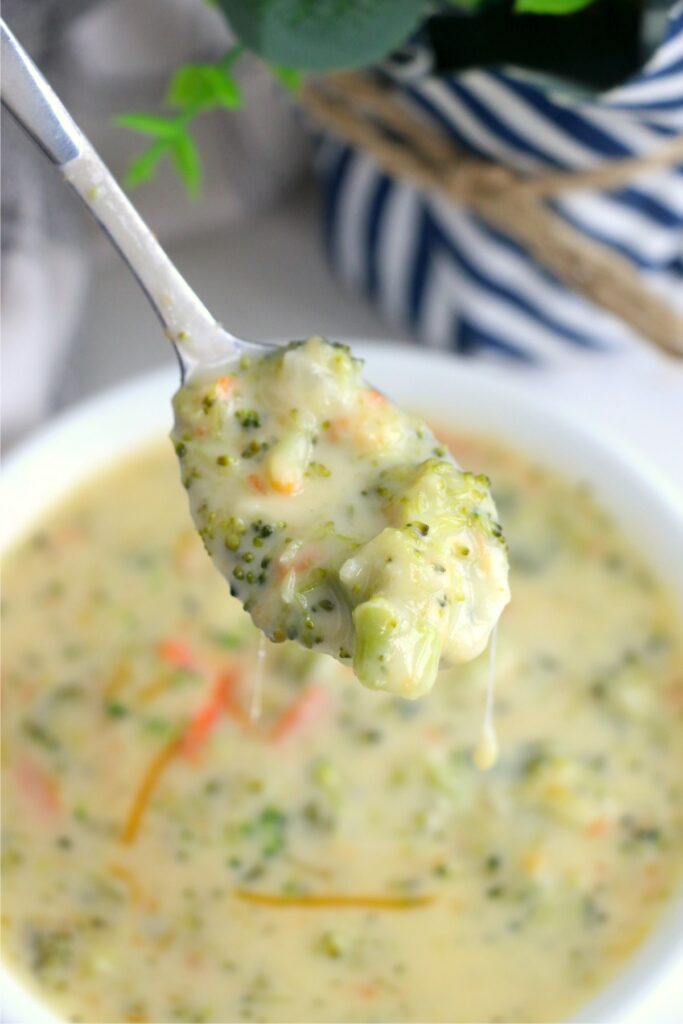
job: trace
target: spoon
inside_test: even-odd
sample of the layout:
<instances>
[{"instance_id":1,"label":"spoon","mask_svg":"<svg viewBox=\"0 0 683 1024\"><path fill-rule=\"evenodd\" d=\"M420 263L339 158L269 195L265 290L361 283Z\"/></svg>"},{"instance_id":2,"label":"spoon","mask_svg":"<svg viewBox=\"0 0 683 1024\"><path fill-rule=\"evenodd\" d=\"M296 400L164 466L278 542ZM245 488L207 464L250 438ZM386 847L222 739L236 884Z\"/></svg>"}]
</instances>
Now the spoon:
<instances>
[{"instance_id":1,"label":"spoon","mask_svg":"<svg viewBox=\"0 0 683 1024\"><path fill-rule=\"evenodd\" d=\"M460 486L457 463L440 447L426 425L418 426L396 408L388 415L402 444L397 452L371 432L368 452L344 426L339 437L324 434L332 425L325 412L348 409L352 397L363 415L356 431L374 420L366 405L384 410L385 398L359 380L358 364L348 353L340 354L322 338L311 338L284 351L291 383L310 382L286 415L278 417L278 384L263 371L267 383L262 392L244 378L242 393L254 402L221 415L231 402L232 374L211 378L211 371L248 356L260 358L274 347L241 340L223 330L180 274L6 24L1 22L2 102L58 168L115 245L145 292L176 351L184 385L176 397L176 448L194 519L212 559L258 627L274 639L296 638L344 661L352 658L355 674L366 685L411 698L431 689L444 652L464 662L479 654L509 597L506 556L488 487ZM305 403L323 435L320 447L335 467L334 485L319 489L314 504L296 502L287 511L292 537L285 536L287 523L277 511L284 495L296 495L314 465L324 478L334 476L326 464L312 461L312 439L300 423L299 406ZM312 565L288 568L298 549L317 544L316 568L323 571L314 587L296 591L297 577ZM444 498L469 505L481 562L469 558L473 542L454 548L467 523L443 508ZM354 513L354 497L369 514L351 534L337 524ZM389 493L383 472L399 473L394 505L383 500ZM272 433L245 441L241 430L262 430L261 411ZM496 754L489 728L481 759L488 764ZM250 568L257 539L264 549L255 572ZM425 539L433 526L429 559L414 533ZM405 521L409 505L419 510L419 521ZM320 385L321 367L327 375L332 397ZM459 602L470 594L468 614L462 617ZM347 480L343 501L337 482ZM439 576L419 571L428 564Z\"/></svg>"},{"instance_id":2,"label":"spoon","mask_svg":"<svg viewBox=\"0 0 683 1024\"><path fill-rule=\"evenodd\" d=\"M246 354L257 355L269 351L273 346L237 338L220 325L177 269L37 67L4 21L0 18L2 104L57 167L66 181L85 204L126 262L148 298L177 354L183 382L193 376Z\"/></svg>"}]
</instances>

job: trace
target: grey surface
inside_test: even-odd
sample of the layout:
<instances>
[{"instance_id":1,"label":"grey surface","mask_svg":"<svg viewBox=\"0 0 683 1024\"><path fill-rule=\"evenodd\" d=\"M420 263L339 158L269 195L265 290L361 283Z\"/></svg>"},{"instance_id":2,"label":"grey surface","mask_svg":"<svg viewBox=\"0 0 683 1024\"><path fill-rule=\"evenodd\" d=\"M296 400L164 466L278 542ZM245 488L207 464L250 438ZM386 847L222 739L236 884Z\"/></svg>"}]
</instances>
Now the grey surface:
<instances>
[{"instance_id":1,"label":"grey surface","mask_svg":"<svg viewBox=\"0 0 683 1024\"><path fill-rule=\"evenodd\" d=\"M242 337L258 339L297 338L319 332L336 340L353 337L406 339L400 330L393 330L360 297L345 290L331 275L325 263L319 231L315 191L308 185L284 204L222 232L168 244L169 253L212 312L230 330ZM151 368L174 362L173 354L163 336L153 312L125 266L108 253L103 251L96 264L81 324L58 388L57 407L68 406L82 397Z\"/></svg>"}]
</instances>

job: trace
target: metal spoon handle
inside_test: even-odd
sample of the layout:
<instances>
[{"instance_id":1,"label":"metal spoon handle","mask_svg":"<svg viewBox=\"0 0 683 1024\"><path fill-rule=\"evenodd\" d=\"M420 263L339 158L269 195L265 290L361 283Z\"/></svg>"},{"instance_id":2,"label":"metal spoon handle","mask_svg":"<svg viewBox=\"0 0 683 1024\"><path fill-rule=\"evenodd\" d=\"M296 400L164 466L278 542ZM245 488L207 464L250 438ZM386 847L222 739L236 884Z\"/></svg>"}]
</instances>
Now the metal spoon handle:
<instances>
[{"instance_id":1,"label":"metal spoon handle","mask_svg":"<svg viewBox=\"0 0 683 1024\"><path fill-rule=\"evenodd\" d=\"M199 364L207 364L228 359L238 342L223 330L176 268L55 93L4 21L0 18L2 103L56 165L108 235L139 282L160 319L167 335L176 347L184 372Z\"/></svg>"}]
</instances>

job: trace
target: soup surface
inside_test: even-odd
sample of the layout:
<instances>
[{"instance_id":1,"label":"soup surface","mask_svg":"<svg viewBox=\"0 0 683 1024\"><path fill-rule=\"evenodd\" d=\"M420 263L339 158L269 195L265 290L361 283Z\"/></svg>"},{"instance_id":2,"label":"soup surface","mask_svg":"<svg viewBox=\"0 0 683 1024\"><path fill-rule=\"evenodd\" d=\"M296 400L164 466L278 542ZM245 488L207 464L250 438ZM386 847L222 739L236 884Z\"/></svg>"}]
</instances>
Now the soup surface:
<instances>
[{"instance_id":1,"label":"soup surface","mask_svg":"<svg viewBox=\"0 0 683 1024\"><path fill-rule=\"evenodd\" d=\"M473 766L486 686L487 655L443 675L427 699L411 702L358 687L349 667L288 642L259 655L259 634L205 553L190 521L170 445L158 446L112 471L46 519L6 560L3 607L3 928L5 957L67 1018L76 1021L347 1021L549 1021L564 1017L605 983L646 936L677 880L683 857L683 651L670 600L587 493L486 442L461 437L452 447L461 462L491 475L510 545L514 597L499 626L497 719L501 756L494 770L483 774Z\"/></svg>"}]
</instances>

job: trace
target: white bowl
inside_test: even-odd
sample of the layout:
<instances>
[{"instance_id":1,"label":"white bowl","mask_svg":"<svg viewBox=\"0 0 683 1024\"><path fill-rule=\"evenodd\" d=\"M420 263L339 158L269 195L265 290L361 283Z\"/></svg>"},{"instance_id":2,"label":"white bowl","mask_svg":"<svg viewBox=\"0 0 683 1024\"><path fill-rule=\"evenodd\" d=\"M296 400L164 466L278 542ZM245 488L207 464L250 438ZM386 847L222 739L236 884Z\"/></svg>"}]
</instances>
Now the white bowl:
<instances>
[{"instance_id":1,"label":"white bowl","mask_svg":"<svg viewBox=\"0 0 683 1024\"><path fill-rule=\"evenodd\" d=\"M353 349L367 358L367 376L393 398L438 420L496 436L576 480L589 482L599 499L648 556L652 565L672 588L683 609L683 496L673 485L614 437L573 418L539 393L539 380L492 378L484 369L426 350L358 344ZM76 486L150 440L167 433L171 425L170 397L177 385L177 376L165 369L103 394L61 416L7 459L0 483L0 503L4 512L0 526L0 551L18 539L34 522ZM651 936L612 982L572 1019L578 1022L599 1022L679 1024L683 1016L683 897L673 900ZM4 1019L23 1024L57 1024L58 1018L7 971L0 969Z\"/></svg>"}]
</instances>

